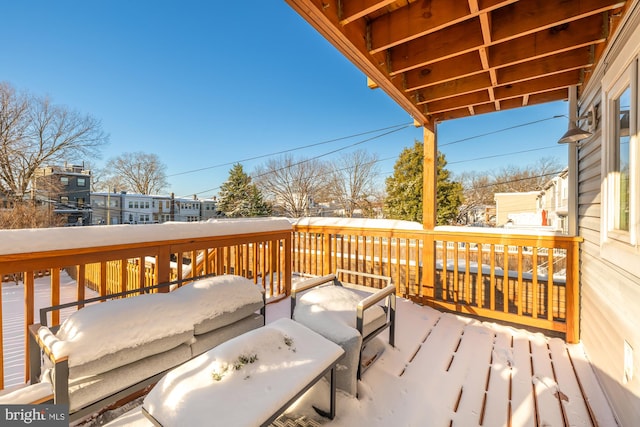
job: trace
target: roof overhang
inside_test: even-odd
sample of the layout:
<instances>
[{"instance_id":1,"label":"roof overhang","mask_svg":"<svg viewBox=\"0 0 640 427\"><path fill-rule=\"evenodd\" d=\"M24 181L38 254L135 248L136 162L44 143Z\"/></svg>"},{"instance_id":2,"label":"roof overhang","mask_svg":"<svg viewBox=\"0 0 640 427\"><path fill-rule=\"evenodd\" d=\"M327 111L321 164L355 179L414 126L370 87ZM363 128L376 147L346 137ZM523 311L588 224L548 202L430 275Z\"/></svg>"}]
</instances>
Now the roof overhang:
<instances>
[{"instance_id":1,"label":"roof overhang","mask_svg":"<svg viewBox=\"0 0 640 427\"><path fill-rule=\"evenodd\" d=\"M629 0L569 0L565 1L525 0L286 0L292 7L370 79L370 86L381 88L420 124L431 129L440 121L566 99L569 87L583 85L589 78L607 43L628 7Z\"/></svg>"}]
</instances>

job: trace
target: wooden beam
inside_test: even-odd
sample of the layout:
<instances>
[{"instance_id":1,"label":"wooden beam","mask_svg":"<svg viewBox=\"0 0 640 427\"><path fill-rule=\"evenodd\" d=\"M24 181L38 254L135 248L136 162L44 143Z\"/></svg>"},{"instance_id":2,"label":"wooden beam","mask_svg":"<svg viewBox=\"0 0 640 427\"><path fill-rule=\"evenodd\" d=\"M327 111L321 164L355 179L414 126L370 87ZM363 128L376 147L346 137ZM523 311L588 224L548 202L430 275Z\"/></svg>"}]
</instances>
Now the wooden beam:
<instances>
[{"instance_id":1,"label":"wooden beam","mask_svg":"<svg viewBox=\"0 0 640 427\"><path fill-rule=\"evenodd\" d=\"M559 74L530 80L523 82L501 86L495 89L497 99L506 99L533 93L548 91L571 86L580 81L580 73L577 69Z\"/></svg>"},{"instance_id":2,"label":"wooden beam","mask_svg":"<svg viewBox=\"0 0 640 427\"><path fill-rule=\"evenodd\" d=\"M522 0L492 12L493 19L496 24L493 29L492 40L497 41L504 41L530 34L569 23L573 21L610 10L624 5L625 1L615 0L590 0L555 2L544 0Z\"/></svg>"},{"instance_id":3,"label":"wooden beam","mask_svg":"<svg viewBox=\"0 0 640 427\"><path fill-rule=\"evenodd\" d=\"M473 51L437 62L420 69L411 70L405 73L405 83L407 92L437 84L480 73L484 71L483 64L477 51Z\"/></svg>"},{"instance_id":4,"label":"wooden beam","mask_svg":"<svg viewBox=\"0 0 640 427\"><path fill-rule=\"evenodd\" d=\"M393 75L424 66L476 50L484 44L481 27L478 19L471 19L413 41L397 46L390 50L390 64L389 74Z\"/></svg>"},{"instance_id":5,"label":"wooden beam","mask_svg":"<svg viewBox=\"0 0 640 427\"><path fill-rule=\"evenodd\" d=\"M406 6L384 15L372 21L370 25L371 43L370 53L379 52L439 31L445 28L474 18L481 14L515 2L517 0L507 0L496 2L486 2L478 6L478 10L471 11L469 5L463 2L446 0L431 0L410 3Z\"/></svg>"},{"instance_id":6,"label":"wooden beam","mask_svg":"<svg viewBox=\"0 0 640 427\"><path fill-rule=\"evenodd\" d=\"M590 48L581 48L571 51L539 58L535 60L497 69L498 85L509 84L531 79L537 77L547 76L561 72L589 67L593 65L593 58Z\"/></svg>"},{"instance_id":7,"label":"wooden beam","mask_svg":"<svg viewBox=\"0 0 640 427\"><path fill-rule=\"evenodd\" d=\"M421 101L416 103L419 105L438 100L448 98L455 97L470 93L476 92L480 90L490 88L492 84L490 76L488 72L483 73L470 76L443 83L423 89L419 91Z\"/></svg>"},{"instance_id":8,"label":"wooden beam","mask_svg":"<svg viewBox=\"0 0 640 427\"><path fill-rule=\"evenodd\" d=\"M346 25L369 14L385 7L395 2L397 0L350 0L352 1L341 2L341 9L339 13L341 25Z\"/></svg>"},{"instance_id":9,"label":"wooden beam","mask_svg":"<svg viewBox=\"0 0 640 427\"><path fill-rule=\"evenodd\" d=\"M471 17L468 5L463 2L446 0L430 0L410 3L406 6L384 15L372 21L369 26L369 31L371 35L371 53L380 52L398 45L438 31L457 23L463 22Z\"/></svg>"},{"instance_id":10,"label":"wooden beam","mask_svg":"<svg viewBox=\"0 0 640 427\"><path fill-rule=\"evenodd\" d=\"M426 110L430 115L449 110L464 109L470 105L479 105L491 101L489 94L487 90L483 90L456 97L436 101L426 104Z\"/></svg>"},{"instance_id":11,"label":"wooden beam","mask_svg":"<svg viewBox=\"0 0 640 427\"><path fill-rule=\"evenodd\" d=\"M502 67L533 60L546 56L569 51L596 43L604 42L606 38L604 31L604 18L600 15L595 15L566 25L554 30L543 31L523 37L494 45L489 48L491 67Z\"/></svg>"}]
</instances>

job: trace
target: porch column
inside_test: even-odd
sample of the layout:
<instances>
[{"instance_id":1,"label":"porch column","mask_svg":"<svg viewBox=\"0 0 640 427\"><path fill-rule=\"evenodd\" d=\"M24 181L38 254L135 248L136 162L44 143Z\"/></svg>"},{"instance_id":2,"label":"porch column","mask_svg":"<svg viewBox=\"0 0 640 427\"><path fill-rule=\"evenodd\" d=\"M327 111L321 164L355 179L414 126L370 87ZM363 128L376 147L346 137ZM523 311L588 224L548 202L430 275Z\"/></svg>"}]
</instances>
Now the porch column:
<instances>
[{"instance_id":1,"label":"porch column","mask_svg":"<svg viewBox=\"0 0 640 427\"><path fill-rule=\"evenodd\" d=\"M420 298L432 299L434 294L435 274L435 244L432 232L436 224L436 199L437 177L437 152L436 129L434 124L434 132L426 127L423 128L424 159L423 164L423 229L427 231L425 235L423 243L422 264L422 274L421 283L419 287Z\"/></svg>"},{"instance_id":2,"label":"porch column","mask_svg":"<svg viewBox=\"0 0 640 427\"><path fill-rule=\"evenodd\" d=\"M568 143L568 148L568 226L567 230L569 236L578 236L578 223L577 219L578 211L578 152L577 143ZM577 86L571 86L568 93L569 105L569 130L576 125L577 111Z\"/></svg>"},{"instance_id":3,"label":"porch column","mask_svg":"<svg viewBox=\"0 0 640 427\"><path fill-rule=\"evenodd\" d=\"M437 157L436 131L432 131L423 126L424 161L423 168L423 229L432 231L436 223L436 179L437 169L436 165Z\"/></svg>"}]
</instances>

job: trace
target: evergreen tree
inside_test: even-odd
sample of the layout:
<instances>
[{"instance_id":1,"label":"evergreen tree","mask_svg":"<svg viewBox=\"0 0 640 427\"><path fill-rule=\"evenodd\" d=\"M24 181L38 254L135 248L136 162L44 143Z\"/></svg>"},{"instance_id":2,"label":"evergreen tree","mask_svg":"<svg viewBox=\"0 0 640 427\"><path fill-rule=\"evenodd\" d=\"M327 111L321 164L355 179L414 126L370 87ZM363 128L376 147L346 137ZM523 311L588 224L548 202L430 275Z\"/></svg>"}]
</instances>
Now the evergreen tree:
<instances>
[{"instance_id":1,"label":"evergreen tree","mask_svg":"<svg viewBox=\"0 0 640 427\"><path fill-rule=\"evenodd\" d=\"M436 221L436 225L446 225L454 223L458 216L458 212L463 200L463 192L462 183L451 180L450 172L446 168L447 162L443 153L438 152L437 159L437 191L436 198L437 202Z\"/></svg>"},{"instance_id":2,"label":"evergreen tree","mask_svg":"<svg viewBox=\"0 0 640 427\"><path fill-rule=\"evenodd\" d=\"M271 207L265 202L261 193L252 181L250 176L245 173L241 164L237 163L232 168L229 173L229 178L221 187L218 204L218 208L226 217L247 217L266 216L271 214Z\"/></svg>"},{"instance_id":3,"label":"evergreen tree","mask_svg":"<svg viewBox=\"0 0 640 427\"><path fill-rule=\"evenodd\" d=\"M423 188L423 171L424 153L423 143L415 140L414 147L403 149L394 167L394 174L386 179L386 187L387 197L385 201L385 214L387 218L407 220L411 221L422 222ZM458 209L462 202L462 186L459 182L451 181L450 173L446 168L446 160L444 154L438 152L437 161L437 203L436 224L441 225L448 224L455 220Z\"/></svg>"},{"instance_id":4,"label":"evergreen tree","mask_svg":"<svg viewBox=\"0 0 640 427\"><path fill-rule=\"evenodd\" d=\"M387 195L384 205L384 211L387 218L404 220L422 222L423 160L423 144L416 140L412 148L406 148L401 152L399 157L394 166L394 174L386 179L386 191Z\"/></svg>"}]
</instances>

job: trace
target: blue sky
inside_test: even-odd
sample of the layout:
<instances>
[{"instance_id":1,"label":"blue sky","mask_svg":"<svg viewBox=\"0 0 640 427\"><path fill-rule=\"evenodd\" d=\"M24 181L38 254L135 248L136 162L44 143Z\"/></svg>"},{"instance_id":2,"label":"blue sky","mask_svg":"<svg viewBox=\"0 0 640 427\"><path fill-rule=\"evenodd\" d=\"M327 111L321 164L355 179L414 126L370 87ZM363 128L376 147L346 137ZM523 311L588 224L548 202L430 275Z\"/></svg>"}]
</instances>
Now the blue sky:
<instances>
[{"instance_id":1,"label":"blue sky","mask_svg":"<svg viewBox=\"0 0 640 427\"><path fill-rule=\"evenodd\" d=\"M124 152L155 152L166 166L170 189L178 196L212 197L227 177L232 164L240 161L248 173L267 159L242 160L316 144L291 153L297 157L313 157L340 150L321 158L330 160L361 147L379 156L381 179L390 174L400 151L422 137L422 129L411 127L367 141L383 131L323 144L319 143L412 122L411 118L382 91L367 89L365 76L340 54L282 0L217 1L23 0L3 2L0 38L3 42L0 79L35 95L49 95L54 102L100 119L111 140L100 159L86 159L94 167L102 167L105 161ZM567 128L567 118L550 118L567 112L567 103L555 103L441 123L438 127L438 141L453 173L496 170L509 165L530 165L541 157L555 157L565 165L567 148L555 142ZM492 132L535 121L541 122L502 132Z\"/></svg>"}]
</instances>

